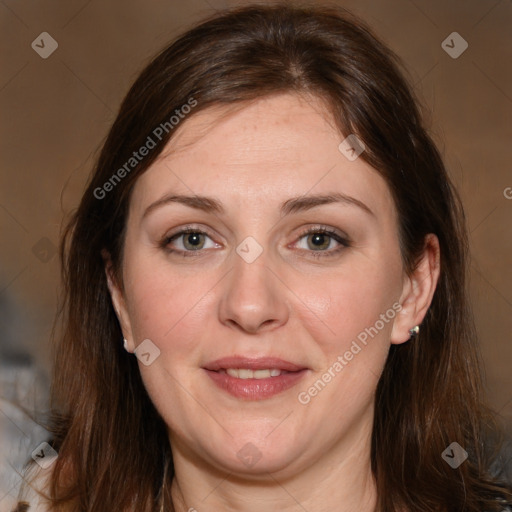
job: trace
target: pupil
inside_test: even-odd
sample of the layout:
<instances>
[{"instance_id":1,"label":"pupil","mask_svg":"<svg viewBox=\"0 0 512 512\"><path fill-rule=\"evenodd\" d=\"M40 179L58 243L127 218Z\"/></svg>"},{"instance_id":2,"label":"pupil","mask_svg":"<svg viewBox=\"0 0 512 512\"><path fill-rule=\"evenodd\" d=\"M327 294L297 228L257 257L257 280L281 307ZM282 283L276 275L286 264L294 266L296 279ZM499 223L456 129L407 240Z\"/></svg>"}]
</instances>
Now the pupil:
<instances>
[{"instance_id":1,"label":"pupil","mask_svg":"<svg viewBox=\"0 0 512 512\"><path fill-rule=\"evenodd\" d=\"M325 245L325 235L320 233L319 233L312 235L312 243L317 247L321 247Z\"/></svg>"},{"instance_id":2,"label":"pupil","mask_svg":"<svg viewBox=\"0 0 512 512\"><path fill-rule=\"evenodd\" d=\"M201 241L200 240L200 234L198 233L190 233L187 238L188 243L193 246L195 246L200 245Z\"/></svg>"}]
</instances>

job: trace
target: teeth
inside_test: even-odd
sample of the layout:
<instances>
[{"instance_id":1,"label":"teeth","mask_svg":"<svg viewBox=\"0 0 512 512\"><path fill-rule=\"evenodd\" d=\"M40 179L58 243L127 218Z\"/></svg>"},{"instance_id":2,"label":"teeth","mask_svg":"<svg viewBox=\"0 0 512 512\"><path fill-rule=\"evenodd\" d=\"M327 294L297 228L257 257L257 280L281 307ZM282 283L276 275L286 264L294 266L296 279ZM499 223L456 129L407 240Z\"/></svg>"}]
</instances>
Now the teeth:
<instances>
[{"instance_id":1,"label":"teeth","mask_svg":"<svg viewBox=\"0 0 512 512\"><path fill-rule=\"evenodd\" d=\"M258 370L254 371L249 369L238 369L230 368L226 369L226 373L231 376L235 378L246 379L261 379L280 376L282 372L278 369L268 369Z\"/></svg>"}]
</instances>

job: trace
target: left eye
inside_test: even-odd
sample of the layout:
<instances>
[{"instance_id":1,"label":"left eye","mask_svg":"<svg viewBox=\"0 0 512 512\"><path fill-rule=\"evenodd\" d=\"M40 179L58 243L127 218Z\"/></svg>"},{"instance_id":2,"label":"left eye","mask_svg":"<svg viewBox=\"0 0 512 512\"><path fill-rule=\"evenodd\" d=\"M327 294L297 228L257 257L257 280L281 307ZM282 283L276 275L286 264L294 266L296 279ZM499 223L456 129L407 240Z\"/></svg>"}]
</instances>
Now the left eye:
<instances>
[{"instance_id":1,"label":"left eye","mask_svg":"<svg viewBox=\"0 0 512 512\"><path fill-rule=\"evenodd\" d=\"M300 237L299 241L305 240L306 247L298 245L300 249L309 250L317 252L325 252L330 249L335 249L335 244L344 246L349 245L341 236L334 232L320 229L307 232Z\"/></svg>"}]
</instances>

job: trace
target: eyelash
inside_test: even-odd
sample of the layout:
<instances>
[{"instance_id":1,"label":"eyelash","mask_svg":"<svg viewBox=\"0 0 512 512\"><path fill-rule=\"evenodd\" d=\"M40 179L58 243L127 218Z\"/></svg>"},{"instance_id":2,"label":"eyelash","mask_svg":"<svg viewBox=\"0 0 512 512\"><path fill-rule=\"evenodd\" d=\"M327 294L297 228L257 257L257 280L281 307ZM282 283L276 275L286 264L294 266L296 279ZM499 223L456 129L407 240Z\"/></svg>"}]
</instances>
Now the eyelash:
<instances>
[{"instance_id":1,"label":"eyelash","mask_svg":"<svg viewBox=\"0 0 512 512\"><path fill-rule=\"evenodd\" d=\"M309 252L311 256L315 258L330 257L335 256L344 249L351 246L350 241L331 229L323 226L310 228L300 234L297 240L300 240L306 236L312 234L325 234L340 244L338 248L328 251L317 251L304 249L300 249ZM194 234L202 234L212 238L208 232L190 226L186 226L178 232L163 238L159 245L169 253L174 254L180 254L184 257L200 257L202 250L183 251L169 248L171 242L183 235Z\"/></svg>"}]
</instances>

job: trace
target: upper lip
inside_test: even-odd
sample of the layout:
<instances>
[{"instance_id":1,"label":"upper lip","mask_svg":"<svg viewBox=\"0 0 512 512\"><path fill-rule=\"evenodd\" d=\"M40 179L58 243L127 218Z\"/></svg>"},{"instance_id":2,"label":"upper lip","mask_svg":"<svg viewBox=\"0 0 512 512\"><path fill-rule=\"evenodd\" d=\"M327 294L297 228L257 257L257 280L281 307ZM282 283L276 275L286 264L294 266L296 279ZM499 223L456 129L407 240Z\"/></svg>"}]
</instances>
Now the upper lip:
<instances>
[{"instance_id":1,"label":"upper lip","mask_svg":"<svg viewBox=\"0 0 512 512\"><path fill-rule=\"evenodd\" d=\"M217 371L221 369L230 369L228 368L241 369L259 370L268 369L276 369L293 372L305 369L304 367L276 357L268 357L252 358L240 356L232 356L218 359L208 363L203 368L213 371Z\"/></svg>"}]
</instances>

